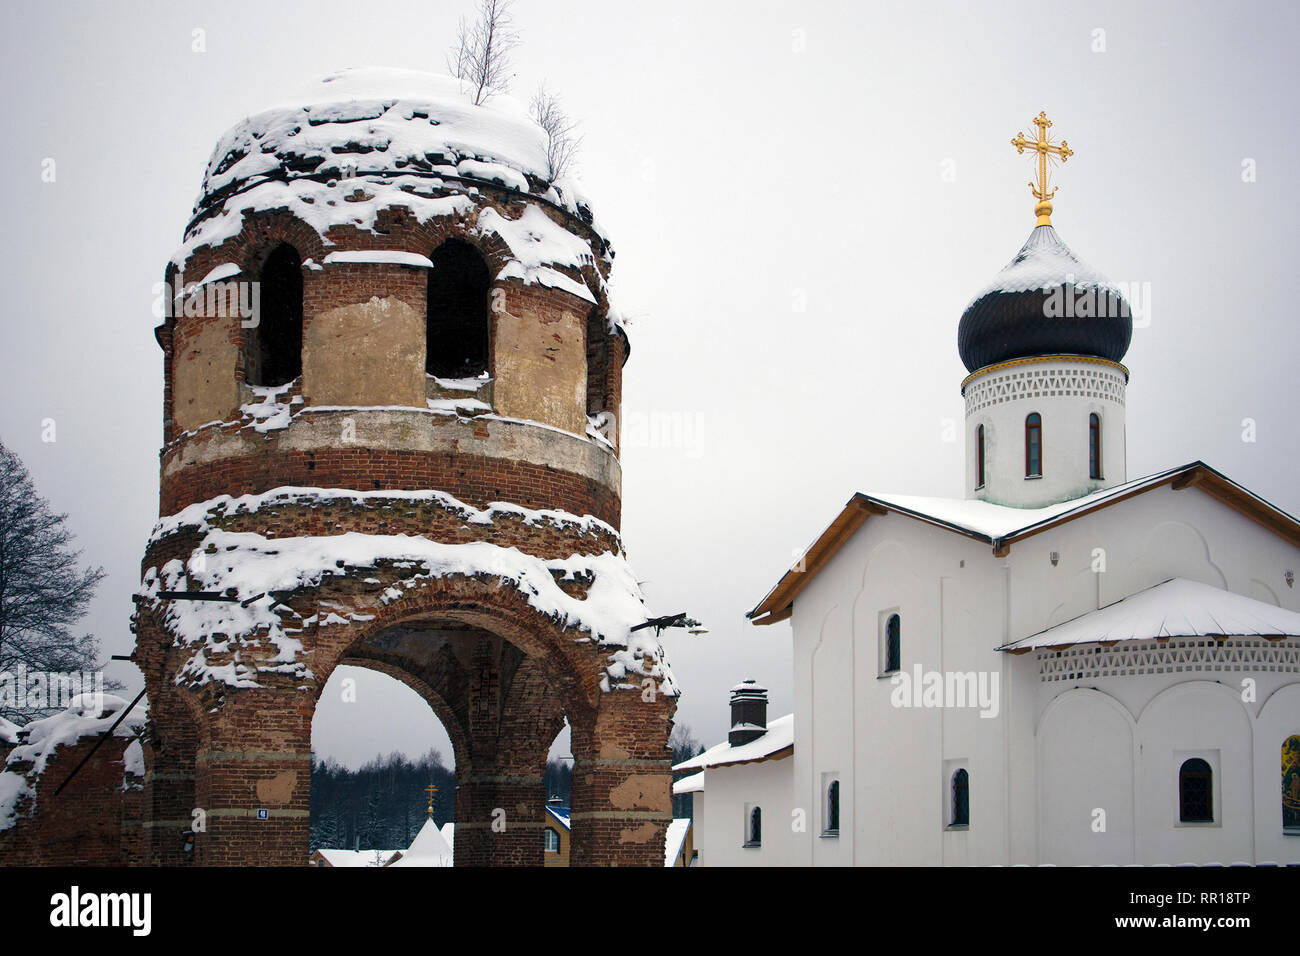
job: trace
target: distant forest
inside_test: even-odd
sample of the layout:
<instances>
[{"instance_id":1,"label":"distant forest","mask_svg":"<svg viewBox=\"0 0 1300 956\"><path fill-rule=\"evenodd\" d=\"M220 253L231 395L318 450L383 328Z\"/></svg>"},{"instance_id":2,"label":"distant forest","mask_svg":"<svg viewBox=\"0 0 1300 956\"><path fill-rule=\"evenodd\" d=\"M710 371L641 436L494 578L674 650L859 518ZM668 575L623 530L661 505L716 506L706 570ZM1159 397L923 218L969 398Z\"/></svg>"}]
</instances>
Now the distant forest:
<instances>
[{"instance_id":1,"label":"distant forest","mask_svg":"<svg viewBox=\"0 0 1300 956\"><path fill-rule=\"evenodd\" d=\"M311 773L311 849L328 848L357 849L404 849L409 846L427 817L428 795L425 789L432 783L437 789L434 796L434 820L439 827L454 819L456 777L439 752L433 749L415 762L400 752L377 758L352 771L330 759L321 762L312 754ZM569 802L571 768L567 762L552 760L546 765L545 776L548 796L559 796L567 806Z\"/></svg>"},{"instance_id":2,"label":"distant forest","mask_svg":"<svg viewBox=\"0 0 1300 956\"><path fill-rule=\"evenodd\" d=\"M439 827L454 819L456 778L439 751L431 750L416 761L398 752L371 760L356 770L350 770L331 759L320 761L312 753L310 842L312 851L321 848L397 850L408 847L426 819L428 803L427 787L432 783L437 789L434 798L434 820ZM559 797L565 806L569 805L572 768L570 761L549 760L544 773L547 797ZM694 756L703 749L686 726L677 727L671 742L674 764ZM689 795L673 797L673 816L691 816Z\"/></svg>"}]
</instances>

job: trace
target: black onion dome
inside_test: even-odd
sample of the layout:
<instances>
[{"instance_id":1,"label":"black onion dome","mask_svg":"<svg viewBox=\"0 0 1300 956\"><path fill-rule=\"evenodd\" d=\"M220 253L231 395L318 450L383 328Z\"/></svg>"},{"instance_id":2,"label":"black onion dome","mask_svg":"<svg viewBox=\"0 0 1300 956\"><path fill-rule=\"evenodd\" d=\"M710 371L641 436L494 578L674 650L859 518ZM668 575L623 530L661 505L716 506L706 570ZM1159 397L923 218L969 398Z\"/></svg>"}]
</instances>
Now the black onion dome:
<instances>
[{"instance_id":1,"label":"black onion dome","mask_svg":"<svg viewBox=\"0 0 1300 956\"><path fill-rule=\"evenodd\" d=\"M1128 349L1132 334L1132 313L1120 290L1078 258L1065 245L1051 225L1037 225L1017 255L967 307L959 323L958 346L962 361L970 372L1010 359L1042 355L1073 354L1098 357L1120 362Z\"/></svg>"}]
</instances>

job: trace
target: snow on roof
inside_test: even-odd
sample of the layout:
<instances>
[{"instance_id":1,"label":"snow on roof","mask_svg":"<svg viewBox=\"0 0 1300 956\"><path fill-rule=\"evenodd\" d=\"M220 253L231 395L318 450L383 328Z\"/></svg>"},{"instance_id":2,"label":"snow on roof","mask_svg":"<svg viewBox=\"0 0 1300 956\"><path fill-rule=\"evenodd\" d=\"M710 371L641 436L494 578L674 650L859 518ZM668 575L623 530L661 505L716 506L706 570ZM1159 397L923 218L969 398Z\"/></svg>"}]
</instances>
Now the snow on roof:
<instances>
[{"instance_id":1,"label":"snow on roof","mask_svg":"<svg viewBox=\"0 0 1300 956\"><path fill-rule=\"evenodd\" d=\"M1014 293L1040 291L1071 281L1078 289L1097 288L1122 297L1122 291L1094 268L1081 260L1069 249L1050 224L1036 227L1012 261L1001 270L991 283L973 296L968 306L989 293Z\"/></svg>"},{"instance_id":2,"label":"snow on roof","mask_svg":"<svg viewBox=\"0 0 1300 956\"><path fill-rule=\"evenodd\" d=\"M1197 581L1174 578L1108 605L999 648L1007 651L1080 644L1183 637L1212 637L1249 636L1275 638L1300 637L1300 613L1292 611Z\"/></svg>"},{"instance_id":3,"label":"snow on roof","mask_svg":"<svg viewBox=\"0 0 1300 956\"><path fill-rule=\"evenodd\" d=\"M281 100L278 105L243 120L221 137L209 161L193 221L172 261L180 267L196 249L220 244L240 233L245 211L285 209L314 229L328 247L330 228L346 226L372 231L381 210L401 204L420 222L442 217L468 217L472 234L499 236L514 256L498 276L555 286L594 303L597 297L576 271L610 255L609 247L574 176L550 181L546 135L520 102L500 93L475 106L467 88L454 78L416 71L367 68L338 72ZM586 222L598 238L594 246L532 205L515 221L478 202L476 182L532 195Z\"/></svg>"},{"instance_id":4,"label":"snow on roof","mask_svg":"<svg viewBox=\"0 0 1300 956\"><path fill-rule=\"evenodd\" d=\"M300 635L308 628L364 620L367 616L326 611L305 617L277 603L270 594L318 586L324 579L385 562L404 573L379 599L385 605L401 600L406 590L427 579L456 575L490 579L517 589L537 611L564 627L584 631L610 651L601 689L639 689L641 679L656 679L658 693L676 697L677 688L659 641L648 628L633 633L630 628L648 619L639 585L623 555L610 552L546 560L483 540L450 545L416 536L349 533L331 536L270 538L254 533L210 529L184 562L177 558L145 572L137 595L157 613L180 645L192 648L192 656L178 671L176 681L202 685L214 680L234 687L257 687L262 673L286 674L310 680ZM159 591L194 590L232 594L237 602L173 601L160 598ZM210 664L207 656L231 652L236 647L274 646L277 653L259 663L236 653L228 664ZM556 574L565 580L590 579L585 598L568 595L557 582Z\"/></svg>"},{"instance_id":5,"label":"snow on roof","mask_svg":"<svg viewBox=\"0 0 1300 956\"><path fill-rule=\"evenodd\" d=\"M316 852L329 863L332 868L385 866L399 850L352 850L328 848L320 848Z\"/></svg>"},{"instance_id":6,"label":"snow on roof","mask_svg":"<svg viewBox=\"0 0 1300 956\"><path fill-rule=\"evenodd\" d=\"M0 743L11 744L16 743L18 739L17 735L20 728L18 725L0 715Z\"/></svg>"},{"instance_id":7,"label":"snow on roof","mask_svg":"<svg viewBox=\"0 0 1300 956\"><path fill-rule=\"evenodd\" d=\"M453 852L431 816L429 816L412 842L409 848L389 864L394 867L449 867L453 865Z\"/></svg>"},{"instance_id":8,"label":"snow on roof","mask_svg":"<svg viewBox=\"0 0 1300 956\"><path fill-rule=\"evenodd\" d=\"M734 746L724 741L691 759L673 766L673 771L703 769L719 766L751 762L777 756L781 751L793 748L794 732L794 715L790 714L768 722L767 731L764 735L741 745Z\"/></svg>"},{"instance_id":9,"label":"snow on roof","mask_svg":"<svg viewBox=\"0 0 1300 956\"><path fill-rule=\"evenodd\" d=\"M692 823L690 818L674 818L667 828L665 844L665 867L672 867L676 862Z\"/></svg>"},{"instance_id":10,"label":"snow on roof","mask_svg":"<svg viewBox=\"0 0 1300 956\"><path fill-rule=\"evenodd\" d=\"M769 624L789 617L794 600L870 515L893 511L994 545L995 552L1019 539L1086 514L1105 505L1166 484L1176 487L1200 486L1215 499L1300 546L1300 521L1201 461L1197 461L1041 508L1018 508L977 500L872 493L855 495L805 553L799 564L788 571L747 616L757 624Z\"/></svg>"},{"instance_id":11,"label":"snow on roof","mask_svg":"<svg viewBox=\"0 0 1300 956\"><path fill-rule=\"evenodd\" d=\"M22 797L34 794L34 782L45 770L49 760L60 746L73 746L82 738L106 733L129 704L126 700L111 694L86 693L74 697L67 708L59 713L32 721L22 727L21 743L8 754L4 770L0 772L0 832L15 824L17 807ZM136 736L147 722L147 705L142 702L134 707L114 730L114 737ZM131 771L135 764L133 755L127 755L127 770ZM144 774L141 759L138 776Z\"/></svg>"},{"instance_id":12,"label":"snow on roof","mask_svg":"<svg viewBox=\"0 0 1300 956\"><path fill-rule=\"evenodd\" d=\"M571 813L570 807L547 804L544 809L549 814L567 830L571 829L570 815Z\"/></svg>"},{"instance_id":13,"label":"snow on roof","mask_svg":"<svg viewBox=\"0 0 1300 956\"><path fill-rule=\"evenodd\" d=\"M976 499L927 497L882 493L866 493L867 498L911 515L990 539L1000 539L1020 533L1037 525L1047 523L1076 511L1082 511L1113 498L1161 481L1182 467L1139 478L1076 498L1039 508L1024 508L1000 505Z\"/></svg>"},{"instance_id":14,"label":"snow on roof","mask_svg":"<svg viewBox=\"0 0 1300 956\"><path fill-rule=\"evenodd\" d=\"M672 786L672 794L677 795L699 792L703 792L705 788L705 770L700 771L675 781Z\"/></svg>"},{"instance_id":15,"label":"snow on roof","mask_svg":"<svg viewBox=\"0 0 1300 956\"><path fill-rule=\"evenodd\" d=\"M448 846L454 850L454 839L455 825L454 821L448 821L441 829L442 835Z\"/></svg>"}]
</instances>

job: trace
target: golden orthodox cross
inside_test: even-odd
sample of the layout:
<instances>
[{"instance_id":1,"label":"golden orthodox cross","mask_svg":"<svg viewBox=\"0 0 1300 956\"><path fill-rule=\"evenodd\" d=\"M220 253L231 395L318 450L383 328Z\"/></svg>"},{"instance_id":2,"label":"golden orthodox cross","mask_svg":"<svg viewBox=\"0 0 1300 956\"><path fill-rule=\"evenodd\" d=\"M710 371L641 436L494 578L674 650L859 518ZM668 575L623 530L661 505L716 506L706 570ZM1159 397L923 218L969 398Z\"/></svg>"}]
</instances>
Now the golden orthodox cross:
<instances>
[{"instance_id":1,"label":"golden orthodox cross","mask_svg":"<svg viewBox=\"0 0 1300 956\"><path fill-rule=\"evenodd\" d=\"M434 793L438 792L438 788L432 783L427 787L423 791L429 794L428 814L432 818L433 812Z\"/></svg>"},{"instance_id":2,"label":"golden orthodox cross","mask_svg":"<svg viewBox=\"0 0 1300 956\"><path fill-rule=\"evenodd\" d=\"M1039 200L1034 211L1038 217L1036 225L1051 225L1052 200L1056 191L1055 187L1049 188L1049 160L1064 163L1074 152L1063 139L1059 144L1052 143L1047 131L1053 124L1043 111L1032 121L1037 128L1037 139L1027 139L1022 132L1010 141L1019 154L1023 154L1026 149L1034 150L1038 157L1037 184L1030 182L1031 193Z\"/></svg>"}]
</instances>

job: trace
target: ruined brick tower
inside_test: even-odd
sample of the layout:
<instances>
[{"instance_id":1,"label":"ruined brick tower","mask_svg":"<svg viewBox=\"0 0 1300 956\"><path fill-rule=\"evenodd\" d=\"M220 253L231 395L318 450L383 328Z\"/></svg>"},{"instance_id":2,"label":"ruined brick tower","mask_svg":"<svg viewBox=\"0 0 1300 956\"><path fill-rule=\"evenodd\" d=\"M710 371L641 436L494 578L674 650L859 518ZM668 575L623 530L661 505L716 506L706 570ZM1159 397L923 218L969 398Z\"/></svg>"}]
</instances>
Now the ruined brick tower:
<instances>
[{"instance_id":1,"label":"ruined brick tower","mask_svg":"<svg viewBox=\"0 0 1300 956\"><path fill-rule=\"evenodd\" d=\"M134 623L151 712L146 747L149 859L161 863L303 865L308 857L310 723L321 689L340 663L372 668L401 680L427 700L453 740L457 773L456 864L542 864L546 752L566 717L573 731L572 860L575 864L660 864L670 809L669 734L677 691L653 628L632 629L648 617L622 551L617 416L628 343L605 293L613 252L573 182L550 176L544 133L508 98L473 107L452 79L367 69L334 75L292 104L251 117L224 135L214 152L182 246L166 269L168 314L155 333L165 355L160 521L146 549Z\"/></svg>"}]
</instances>

